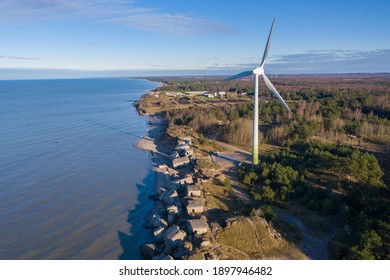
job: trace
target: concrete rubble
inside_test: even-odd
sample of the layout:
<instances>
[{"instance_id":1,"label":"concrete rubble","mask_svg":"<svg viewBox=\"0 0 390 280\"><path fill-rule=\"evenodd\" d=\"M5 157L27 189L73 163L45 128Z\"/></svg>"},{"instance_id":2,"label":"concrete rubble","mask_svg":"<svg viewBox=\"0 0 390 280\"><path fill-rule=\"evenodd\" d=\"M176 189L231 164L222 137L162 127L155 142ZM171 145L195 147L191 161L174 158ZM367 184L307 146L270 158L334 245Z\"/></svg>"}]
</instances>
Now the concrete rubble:
<instances>
[{"instance_id":1,"label":"concrete rubble","mask_svg":"<svg viewBox=\"0 0 390 280\"><path fill-rule=\"evenodd\" d=\"M194 183L194 172L184 172L183 177L179 176L181 170L172 170L168 176L169 180L167 185L157 188L156 193L150 197L157 202L150 223L153 229L154 241L142 245L140 248L141 255L146 259L160 260L185 259L189 256L194 249L194 243L197 236L202 236L210 232L207 220L203 215L200 219L188 219L195 213L200 216L204 211L203 192L203 187L200 182ZM185 137L182 141L179 151L186 150L191 152L191 137ZM164 164L158 168L170 171ZM196 241L198 248L200 245L200 241ZM203 241L204 246L207 241Z\"/></svg>"}]
</instances>

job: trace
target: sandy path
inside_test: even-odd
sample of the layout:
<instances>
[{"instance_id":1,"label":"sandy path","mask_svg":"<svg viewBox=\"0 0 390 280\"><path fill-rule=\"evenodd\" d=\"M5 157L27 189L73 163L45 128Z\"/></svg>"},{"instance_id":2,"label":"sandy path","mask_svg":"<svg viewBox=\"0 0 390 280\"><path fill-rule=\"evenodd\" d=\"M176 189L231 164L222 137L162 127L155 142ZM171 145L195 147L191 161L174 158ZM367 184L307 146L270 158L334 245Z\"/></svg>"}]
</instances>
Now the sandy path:
<instances>
[{"instance_id":1,"label":"sandy path","mask_svg":"<svg viewBox=\"0 0 390 280\"><path fill-rule=\"evenodd\" d=\"M302 235L302 239L298 245L307 256L312 259L328 259L328 244L335 236L339 227L336 225L328 232L320 233L316 232L304 224L301 219L283 210L274 208L275 213L288 223L295 224L298 228ZM228 150L217 155L213 155L213 160L219 164L220 164L222 171L230 175L234 174L234 170L240 162L250 162L251 154L246 151L225 143L216 141L222 146ZM248 195L245 190L242 189L236 181L238 179L233 176L232 179L232 186L238 198L252 205L253 201Z\"/></svg>"}]
</instances>

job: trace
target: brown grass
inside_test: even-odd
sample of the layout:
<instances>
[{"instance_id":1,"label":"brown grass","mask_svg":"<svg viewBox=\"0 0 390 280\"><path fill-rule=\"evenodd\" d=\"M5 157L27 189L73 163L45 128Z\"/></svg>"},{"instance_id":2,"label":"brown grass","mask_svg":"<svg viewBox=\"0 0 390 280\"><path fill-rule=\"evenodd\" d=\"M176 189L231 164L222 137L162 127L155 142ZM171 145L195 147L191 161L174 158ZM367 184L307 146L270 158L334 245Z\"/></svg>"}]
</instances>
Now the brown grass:
<instances>
[{"instance_id":1,"label":"brown grass","mask_svg":"<svg viewBox=\"0 0 390 280\"><path fill-rule=\"evenodd\" d=\"M204 190L206 194L207 201L207 205L208 209L218 209L228 211L232 211L232 213L238 211L242 211L246 205L240 200L238 200L234 192L231 188L227 188L223 186L216 184L212 178L210 181L204 184Z\"/></svg>"},{"instance_id":2,"label":"brown grass","mask_svg":"<svg viewBox=\"0 0 390 280\"><path fill-rule=\"evenodd\" d=\"M307 257L297 248L284 239L282 238L276 239L270 234L268 229L262 219L258 218L252 218L250 219L241 217L232 225L224 229L216 235L216 241L222 246L221 248L228 253L232 253L235 259L247 259L249 255L251 259L307 259Z\"/></svg>"}]
</instances>

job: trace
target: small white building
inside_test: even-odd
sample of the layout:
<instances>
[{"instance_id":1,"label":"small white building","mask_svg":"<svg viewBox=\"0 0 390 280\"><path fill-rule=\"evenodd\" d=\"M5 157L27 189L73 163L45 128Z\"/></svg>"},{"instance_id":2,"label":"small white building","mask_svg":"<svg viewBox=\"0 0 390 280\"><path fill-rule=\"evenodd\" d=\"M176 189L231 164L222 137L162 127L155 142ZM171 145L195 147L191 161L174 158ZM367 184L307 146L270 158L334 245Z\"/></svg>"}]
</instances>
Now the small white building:
<instances>
[{"instance_id":1,"label":"small white building","mask_svg":"<svg viewBox=\"0 0 390 280\"><path fill-rule=\"evenodd\" d=\"M222 97L226 96L226 92L216 92L214 93L215 97Z\"/></svg>"},{"instance_id":2,"label":"small white building","mask_svg":"<svg viewBox=\"0 0 390 280\"><path fill-rule=\"evenodd\" d=\"M206 91L189 91L184 93L186 94L184 95L191 96L199 96L204 94L208 94L210 92Z\"/></svg>"}]
</instances>

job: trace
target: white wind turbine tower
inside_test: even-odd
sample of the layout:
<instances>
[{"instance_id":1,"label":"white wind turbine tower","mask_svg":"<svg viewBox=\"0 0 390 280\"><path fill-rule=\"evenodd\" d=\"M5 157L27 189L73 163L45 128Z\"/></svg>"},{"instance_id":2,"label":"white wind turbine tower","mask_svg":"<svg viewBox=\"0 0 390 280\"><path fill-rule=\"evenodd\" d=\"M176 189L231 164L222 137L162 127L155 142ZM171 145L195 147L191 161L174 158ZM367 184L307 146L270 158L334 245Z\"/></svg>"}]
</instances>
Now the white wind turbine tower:
<instances>
[{"instance_id":1,"label":"white wind turbine tower","mask_svg":"<svg viewBox=\"0 0 390 280\"><path fill-rule=\"evenodd\" d=\"M236 79L252 75L254 75L254 108L253 131L252 162L254 165L258 165L258 77L261 76L269 90L275 95L287 110L291 113L290 109L278 92L267 77L264 72L264 67L268 54L271 42L273 30L274 28L275 18L274 18L269 35L264 53L263 58L260 64L260 66L250 71L246 71L230 77L224 80L227 81Z\"/></svg>"}]
</instances>

